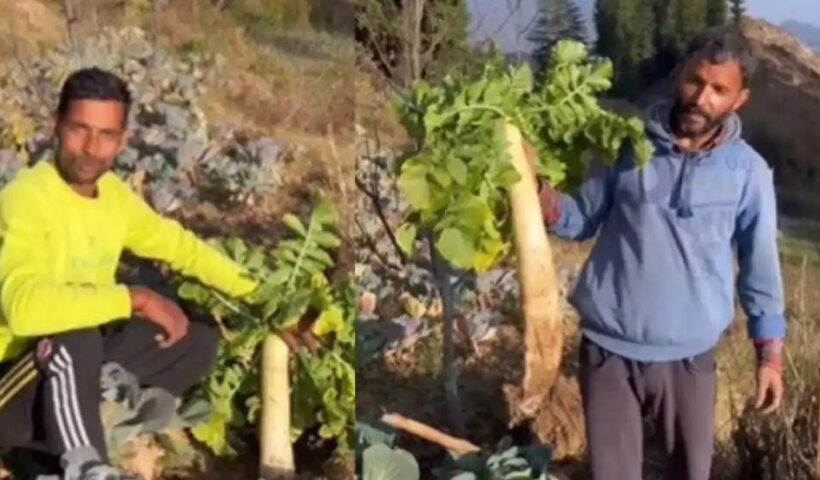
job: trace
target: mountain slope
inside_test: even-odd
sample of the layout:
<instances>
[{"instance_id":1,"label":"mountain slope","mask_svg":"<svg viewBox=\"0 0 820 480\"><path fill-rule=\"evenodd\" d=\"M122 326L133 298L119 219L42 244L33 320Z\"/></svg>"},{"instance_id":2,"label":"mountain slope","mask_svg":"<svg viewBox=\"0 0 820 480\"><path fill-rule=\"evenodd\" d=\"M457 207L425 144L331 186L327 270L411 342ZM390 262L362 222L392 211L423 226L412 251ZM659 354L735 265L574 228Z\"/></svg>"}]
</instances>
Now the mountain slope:
<instances>
[{"instance_id":1,"label":"mountain slope","mask_svg":"<svg viewBox=\"0 0 820 480\"><path fill-rule=\"evenodd\" d=\"M798 21L799 20L789 20L781 24L781 28L785 29L793 34L806 44L814 48L820 49L820 28L810 23Z\"/></svg>"},{"instance_id":2,"label":"mountain slope","mask_svg":"<svg viewBox=\"0 0 820 480\"><path fill-rule=\"evenodd\" d=\"M744 35L749 39L760 64L751 85L752 98L741 112L744 124L744 135L765 158L774 169L781 211L788 214L820 218L820 158L817 154L820 149L820 63L820 52L799 41L797 37L781 28L763 21L749 21L743 26Z\"/></svg>"}]
</instances>

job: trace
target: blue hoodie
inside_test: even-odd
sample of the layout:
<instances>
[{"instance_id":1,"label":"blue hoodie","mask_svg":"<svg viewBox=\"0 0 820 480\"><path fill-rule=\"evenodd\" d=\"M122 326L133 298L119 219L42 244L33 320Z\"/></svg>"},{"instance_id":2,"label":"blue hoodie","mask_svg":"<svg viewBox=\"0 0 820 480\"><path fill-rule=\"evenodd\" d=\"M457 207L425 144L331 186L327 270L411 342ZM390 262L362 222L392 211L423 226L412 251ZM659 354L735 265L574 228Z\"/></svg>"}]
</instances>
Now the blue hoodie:
<instances>
[{"instance_id":1,"label":"blue hoodie","mask_svg":"<svg viewBox=\"0 0 820 480\"><path fill-rule=\"evenodd\" d=\"M747 330L751 338L778 338L785 335L782 284L776 238L776 207L772 173L765 162L741 137L741 121L735 113L726 119L720 139L709 149L687 152L675 145L669 125L670 102L658 102L646 110L646 133L655 147L655 155L641 168L636 167L628 148L612 167L593 162L582 185L572 195L562 194L560 216L549 229L562 238L581 240L599 234L590 255L570 293L569 301L580 313L582 334L609 351L639 361L667 361L687 358L713 347L734 316L734 287L748 319ZM736 249L738 273L735 279L733 257Z\"/></svg>"}]
</instances>

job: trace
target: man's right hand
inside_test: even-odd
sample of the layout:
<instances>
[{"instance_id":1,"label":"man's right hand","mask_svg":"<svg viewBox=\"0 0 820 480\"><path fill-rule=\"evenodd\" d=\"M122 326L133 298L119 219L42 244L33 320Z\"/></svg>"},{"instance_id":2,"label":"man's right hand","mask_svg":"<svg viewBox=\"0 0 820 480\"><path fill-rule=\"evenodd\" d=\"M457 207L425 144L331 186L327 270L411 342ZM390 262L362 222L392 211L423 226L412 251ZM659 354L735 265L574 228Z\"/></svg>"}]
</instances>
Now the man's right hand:
<instances>
[{"instance_id":1,"label":"man's right hand","mask_svg":"<svg viewBox=\"0 0 820 480\"><path fill-rule=\"evenodd\" d=\"M140 316L156 324L167 333L157 341L162 348L168 348L180 340L187 334L189 321L186 315L178 305L174 302L146 287L140 286L131 286L129 290L132 307L132 313Z\"/></svg>"}]
</instances>

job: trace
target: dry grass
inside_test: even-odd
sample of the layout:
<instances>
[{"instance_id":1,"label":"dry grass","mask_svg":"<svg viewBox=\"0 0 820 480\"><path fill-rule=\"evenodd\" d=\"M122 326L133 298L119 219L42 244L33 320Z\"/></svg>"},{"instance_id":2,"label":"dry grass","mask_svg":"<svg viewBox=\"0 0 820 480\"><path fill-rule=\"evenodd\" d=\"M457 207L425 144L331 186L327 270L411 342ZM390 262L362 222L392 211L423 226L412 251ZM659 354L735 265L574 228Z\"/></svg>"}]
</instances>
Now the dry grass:
<instances>
[{"instance_id":1,"label":"dry grass","mask_svg":"<svg viewBox=\"0 0 820 480\"><path fill-rule=\"evenodd\" d=\"M362 87L366 93L370 81L357 71L351 24L349 33L337 24L333 34L310 29L310 16L332 8L335 14L343 5L324 6L313 0L235 0L222 12L212 2L192 0L173 0L156 15L149 0L89 0L76 3L79 21L74 26L79 37L97 33L102 26L138 25L152 33L161 46L178 51L219 53L225 60L224 75L208 88L200 103L211 124L229 123L248 135L272 135L287 146L290 159L283 172L284 187L261 205L229 213L230 221L216 222L227 231L244 232L264 223L263 234L270 236L271 219L286 211L301 210L308 205L311 192L322 189L339 205L344 219L351 218L354 162L354 126L356 119L356 92ZM0 2L0 54L34 55L68 36L61 0L6 0ZM193 226L202 231L213 230L212 219L225 212L211 212L203 205L203 211L188 212Z\"/></svg>"},{"instance_id":2,"label":"dry grass","mask_svg":"<svg viewBox=\"0 0 820 480\"><path fill-rule=\"evenodd\" d=\"M817 367L820 362L820 352L816 344L820 329L820 270L810 257L814 245L800 259L792 241L789 254L784 255L783 271L786 286L788 329L784 370L786 394L782 408L774 415L764 416L751 409L748 402L754 384L751 348L740 325L736 326L721 347L721 378L724 394L719 406L724 409L724 422L719 431L720 446L715 466L715 478L799 480L820 478L820 371Z\"/></svg>"},{"instance_id":3,"label":"dry grass","mask_svg":"<svg viewBox=\"0 0 820 480\"><path fill-rule=\"evenodd\" d=\"M716 453L712 478L719 480L801 480L820 479L820 350L816 347L820 332L820 264L816 260L817 245L785 236L780 242L786 295L788 330L784 374L786 397L782 409L774 415L762 416L747 407L754 393L754 362L752 345L747 336L744 316L738 305L737 317L718 345L718 395L716 407ZM444 396L440 381L440 332L421 342L398 350L358 371L361 386L358 393L360 417L372 417L384 410L404 412L438 427L445 427ZM489 445L507 430L503 401L498 394L504 384L514 381L520 373L516 355L520 348L519 331L511 324L505 324L495 339L482 345L479 357L463 348L460 362L463 405L470 423L470 440L482 445ZM573 438L558 449L572 449L557 468L574 479L589 479L583 448L583 438ZM566 264L582 263L588 254L590 243L554 242L555 258ZM565 335L566 350L562 363L564 374L572 377L577 369L577 329L573 320L567 319ZM425 442L404 438L404 445L416 453L425 465L439 461L439 450ZM536 424L534 430L548 432L557 422L545 417L545 425ZM655 478L652 456L648 454L646 478ZM580 411L573 411L568 420L581 425Z\"/></svg>"},{"instance_id":4,"label":"dry grass","mask_svg":"<svg viewBox=\"0 0 820 480\"><path fill-rule=\"evenodd\" d=\"M228 122L244 135L269 135L281 141L288 150L288 162L282 173L283 188L259 205L228 212L219 212L206 205L188 212L185 219L198 231L210 234L240 233L253 237L273 238L277 222L270 221L287 211L303 211L308 205L312 193L322 189L339 205L343 218L352 217L352 202L348 201L353 186L355 101L357 73L352 33L326 33L310 29L309 17L315 2L305 0L239 0L229 3L229 9L220 12L211 2L192 0L174 0L156 14L150 1L89 0L78 3L76 30L79 37L97 33L102 26L137 25L152 33L159 45L173 51L217 53L225 59L222 76L207 88L199 103L212 125ZM31 18L34 23L18 22L12 34L2 35L4 22L0 21L0 48L28 46L28 53L53 44L67 36L61 2L56 0L0 1L0 17L5 18Z\"/></svg>"},{"instance_id":5,"label":"dry grass","mask_svg":"<svg viewBox=\"0 0 820 480\"><path fill-rule=\"evenodd\" d=\"M404 143L408 140L407 136L391 103L392 90L390 90L386 83L380 82L379 75L362 73L356 77L356 123L367 132L366 138L371 139L381 148L400 149ZM373 72L372 68L361 68L364 73L369 70Z\"/></svg>"},{"instance_id":6,"label":"dry grass","mask_svg":"<svg viewBox=\"0 0 820 480\"><path fill-rule=\"evenodd\" d=\"M229 123L248 134L273 136L289 146L296 161L285 173L288 185L295 185L303 181L320 181L341 203L352 186L356 85L368 82L356 69L352 24L349 32L327 33L310 29L311 10L332 8L310 0L239 0L229 3L229 9L220 12L211 2L192 0L174 0L156 14L148 0L89 0L76 3L78 20L75 26L78 37L95 34L104 26L138 25L153 33L159 44L173 50L218 53L226 60L223 76L210 86L201 100L201 106L212 124ZM61 1L53 0L0 0L0 55L34 55L68 36ZM281 203L293 204L293 196L302 201L300 189L287 187ZM345 179L351 184L340 186Z\"/></svg>"},{"instance_id":7,"label":"dry grass","mask_svg":"<svg viewBox=\"0 0 820 480\"><path fill-rule=\"evenodd\" d=\"M53 8L41 3L24 0L2 0L0 4L0 54L2 58L26 57L39 54L43 49L55 44L62 39L65 34L65 25L64 21Z\"/></svg>"},{"instance_id":8,"label":"dry grass","mask_svg":"<svg viewBox=\"0 0 820 480\"><path fill-rule=\"evenodd\" d=\"M249 24L240 22L235 16L221 12L209 5L191 0L178 0L171 3L159 18L156 28L160 38L173 48L221 53L227 59L225 79L208 94L204 107L207 113L216 118L229 118L246 129L276 135L286 131L325 135L329 126L341 136L352 130L355 97L354 84L355 71L352 35L346 36L313 31L305 27L262 30L258 19Z\"/></svg>"},{"instance_id":9,"label":"dry grass","mask_svg":"<svg viewBox=\"0 0 820 480\"><path fill-rule=\"evenodd\" d=\"M572 457L581 455L584 442L578 387L573 378L577 369L577 348L579 337L576 319L570 313L564 322L565 350L561 379L545 407L533 421L511 426L511 411L515 410L515 399L505 387L519 384L523 373L522 333L520 323L514 317L507 318L492 337L477 344L474 351L460 334L457 341L460 397L468 430L467 440L490 450L502 436L512 431L518 441L558 440L555 457L572 462ZM442 325L438 318L432 318L432 331L421 339L357 364L357 418L366 421L376 418L385 411L401 413L446 431L448 427L442 378ZM422 466L423 476L434 466L440 463L444 455L439 447L414 437L401 435L400 444L414 453ZM558 265L569 265L581 262L588 254L591 242L578 243L561 241L551 238ZM379 312L385 315L389 305L379 304Z\"/></svg>"},{"instance_id":10,"label":"dry grass","mask_svg":"<svg viewBox=\"0 0 820 480\"><path fill-rule=\"evenodd\" d=\"M201 2L178 0L171 3L156 25L158 35L166 45L174 49L215 52L226 58L225 77L216 85L212 85L202 100L202 107L211 122L230 122L243 131L275 137L291 148L290 160L283 172L283 191L262 206L262 218L276 218L284 212L304 210L312 193L323 189L339 207L343 219L353 218L351 195L354 164L355 79L359 75L355 69L353 37L308 30L305 26L305 10L286 9L293 18L290 28L265 29L263 25L272 25L261 15L265 2L239 2L248 9L242 14L229 15ZM291 0L287 5L301 3Z\"/></svg>"}]
</instances>

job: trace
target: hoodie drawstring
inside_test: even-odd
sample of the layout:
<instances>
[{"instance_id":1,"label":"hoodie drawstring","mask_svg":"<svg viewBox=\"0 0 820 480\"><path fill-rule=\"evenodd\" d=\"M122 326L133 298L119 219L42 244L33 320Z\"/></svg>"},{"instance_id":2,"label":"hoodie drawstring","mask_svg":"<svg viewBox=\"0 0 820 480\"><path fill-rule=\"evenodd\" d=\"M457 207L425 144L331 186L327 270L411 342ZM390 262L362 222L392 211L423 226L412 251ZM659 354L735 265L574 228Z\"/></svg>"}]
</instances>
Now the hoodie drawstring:
<instances>
[{"instance_id":1,"label":"hoodie drawstring","mask_svg":"<svg viewBox=\"0 0 820 480\"><path fill-rule=\"evenodd\" d=\"M691 194L696 168L697 157L691 157L688 155L684 155L683 162L683 167L681 170L681 181L677 204L677 215L682 218L691 218L693 214L691 206Z\"/></svg>"}]
</instances>

